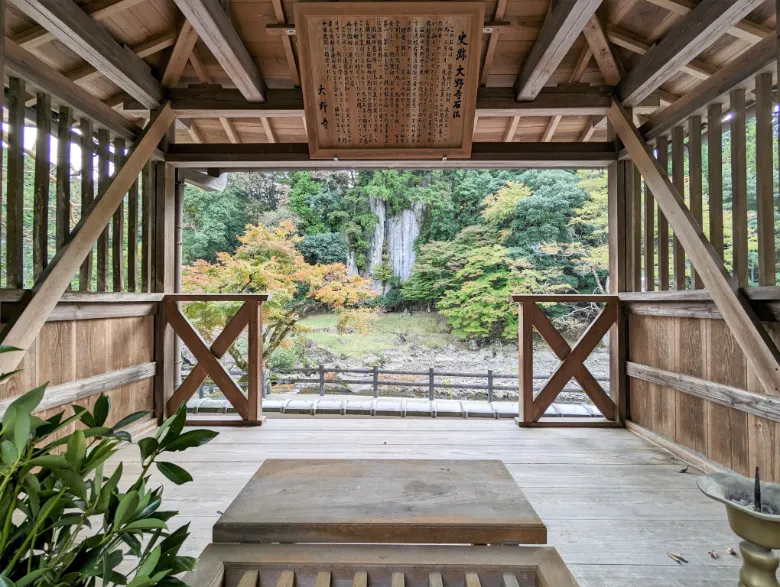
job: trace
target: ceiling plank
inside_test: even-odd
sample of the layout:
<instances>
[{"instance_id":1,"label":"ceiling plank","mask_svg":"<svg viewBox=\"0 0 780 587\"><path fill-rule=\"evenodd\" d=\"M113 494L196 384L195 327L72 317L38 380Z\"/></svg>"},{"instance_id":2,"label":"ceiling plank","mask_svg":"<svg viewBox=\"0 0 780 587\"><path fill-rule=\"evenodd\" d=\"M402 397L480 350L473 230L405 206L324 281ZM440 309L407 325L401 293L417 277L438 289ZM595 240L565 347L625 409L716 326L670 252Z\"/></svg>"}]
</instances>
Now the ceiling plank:
<instances>
[{"instance_id":1,"label":"ceiling plank","mask_svg":"<svg viewBox=\"0 0 780 587\"><path fill-rule=\"evenodd\" d=\"M771 29L746 20L742 20L736 24L727 31L729 35L748 42L755 45L767 37L775 35L775 31ZM696 3L689 0L647 0L648 2L657 6L665 8L671 12L681 16L685 16L691 12L695 7Z\"/></svg>"},{"instance_id":2,"label":"ceiling plank","mask_svg":"<svg viewBox=\"0 0 780 587\"><path fill-rule=\"evenodd\" d=\"M724 34L736 23L764 1L762 0L703 0L686 17L681 20L655 45L643 55L617 88L617 92L624 105L633 106L660 86L683 67Z\"/></svg>"},{"instance_id":3,"label":"ceiling plank","mask_svg":"<svg viewBox=\"0 0 780 587\"><path fill-rule=\"evenodd\" d=\"M51 95L58 104L64 104L71 107L76 111L95 121L95 123L126 139L133 140L140 129L133 123L112 109L88 92L9 39L5 39L5 62L6 74L18 77L46 94Z\"/></svg>"},{"instance_id":4,"label":"ceiling plank","mask_svg":"<svg viewBox=\"0 0 780 587\"><path fill-rule=\"evenodd\" d=\"M225 11L218 0L175 0L178 7L192 25L199 36L246 100L253 102L261 102L265 100L266 87L259 70Z\"/></svg>"},{"instance_id":5,"label":"ceiling plank","mask_svg":"<svg viewBox=\"0 0 780 587\"><path fill-rule=\"evenodd\" d=\"M106 28L97 23L71 0L12 0L11 4L28 16L52 32L56 38L84 59L130 95L149 108L154 108L160 105L164 96L164 89L151 73L147 65L138 57L130 51L122 47L111 35Z\"/></svg>"},{"instance_id":6,"label":"ceiling plank","mask_svg":"<svg viewBox=\"0 0 780 587\"><path fill-rule=\"evenodd\" d=\"M103 20L143 2L144 0L93 0L82 7L83 11L88 15L95 20ZM33 48L54 40L55 36L45 28L39 25L35 25L13 36L11 39L25 49Z\"/></svg>"},{"instance_id":7,"label":"ceiling plank","mask_svg":"<svg viewBox=\"0 0 780 587\"><path fill-rule=\"evenodd\" d=\"M505 168L580 168L603 167L616 160L617 154L612 143L540 143L536 142L486 143L478 142L473 144L471 159L401 160L358 160L349 162L349 167L362 168L391 169L480 168L488 167ZM225 171L233 169L270 169L281 170L304 169L345 168L345 162L336 160L311 160L307 143L293 143L217 144L172 144L166 155L166 161L176 167L202 169L206 167L217 167Z\"/></svg>"},{"instance_id":8,"label":"ceiling plank","mask_svg":"<svg viewBox=\"0 0 780 587\"><path fill-rule=\"evenodd\" d=\"M777 58L775 38L768 38L743 53L722 68L714 75L665 108L653 114L647 122L640 129L646 139L654 139L697 112L703 114L708 105L730 90L741 85L750 86L755 75L765 70L771 69Z\"/></svg>"},{"instance_id":9,"label":"ceiling plank","mask_svg":"<svg viewBox=\"0 0 780 587\"><path fill-rule=\"evenodd\" d=\"M585 24L595 12L602 0L558 0L551 12L546 18L539 35L524 64L515 85L517 100L527 101L535 98L546 84L582 31Z\"/></svg>"},{"instance_id":10,"label":"ceiling plank","mask_svg":"<svg viewBox=\"0 0 780 587\"><path fill-rule=\"evenodd\" d=\"M615 54L608 39L604 25L598 14L594 14L585 25L583 29L583 33L592 52L594 58L605 81L608 85L615 86L619 84L623 76L623 70L622 65Z\"/></svg>"},{"instance_id":11,"label":"ceiling plank","mask_svg":"<svg viewBox=\"0 0 780 587\"><path fill-rule=\"evenodd\" d=\"M177 85L187 63L190 59L198 37L197 33L189 22L185 20L180 29L178 35L161 80L163 85L169 88Z\"/></svg>"}]
</instances>

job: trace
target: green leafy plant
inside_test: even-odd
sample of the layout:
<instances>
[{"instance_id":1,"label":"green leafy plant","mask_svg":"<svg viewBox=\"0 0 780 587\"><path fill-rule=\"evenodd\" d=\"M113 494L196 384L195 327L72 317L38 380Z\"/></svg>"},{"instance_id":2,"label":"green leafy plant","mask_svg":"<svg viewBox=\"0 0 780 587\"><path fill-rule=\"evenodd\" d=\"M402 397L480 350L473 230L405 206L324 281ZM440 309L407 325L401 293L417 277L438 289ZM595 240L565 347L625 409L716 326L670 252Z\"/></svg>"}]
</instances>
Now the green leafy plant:
<instances>
[{"instance_id":1,"label":"green leafy plant","mask_svg":"<svg viewBox=\"0 0 780 587\"><path fill-rule=\"evenodd\" d=\"M109 398L101 393L92 411L73 405L74 414L66 418L61 412L45 420L32 414L44 397L44 384L16 399L4 412L0 432L0 587L49 587L70 586L121 585L136 587L184 585L174 576L194 568L195 559L177 554L189 534L188 523L171 532L166 523L179 512L161 510L163 487L149 488L149 470L153 465L177 486L192 480L191 475L178 465L157 459L163 454L181 451L210 442L218 433L208 430L183 431L186 415L184 407L160 426L154 436L138 440L141 458L141 472L130 485L124 482L121 462L109 476L104 475L105 462L132 438L124 428L149 413L137 411L111 426L106 425L110 410ZM57 439L56 433L76 421L85 427ZM117 569L125 559L127 571L121 572ZM8 352L9 347L0 347L0 352Z\"/></svg>"}]
</instances>

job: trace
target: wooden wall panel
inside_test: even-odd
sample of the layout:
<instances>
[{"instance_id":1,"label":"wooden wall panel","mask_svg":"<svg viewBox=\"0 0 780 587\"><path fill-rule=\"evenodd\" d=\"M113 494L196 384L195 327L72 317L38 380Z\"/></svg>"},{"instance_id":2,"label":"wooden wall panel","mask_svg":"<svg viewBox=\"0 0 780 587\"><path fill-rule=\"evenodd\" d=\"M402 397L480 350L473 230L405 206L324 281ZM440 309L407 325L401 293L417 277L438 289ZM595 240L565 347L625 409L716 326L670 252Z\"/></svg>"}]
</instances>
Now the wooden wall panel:
<instances>
[{"instance_id":1,"label":"wooden wall panel","mask_svg":"<svg viewBox=\"0 0 780 587\"><path fill-rule=\"evenodd\" d=\"M756 466L760 467L762 478L780 483L780 423L639 379L631 378L629 384L630 420L743 475L752 475ZM641 315L629 314L629 361L762 394L763 388L749 368L745 357L724 322L719 319ZM764 323L775 342L780 341L780 322Z\"/></svg>"}]
</instances>

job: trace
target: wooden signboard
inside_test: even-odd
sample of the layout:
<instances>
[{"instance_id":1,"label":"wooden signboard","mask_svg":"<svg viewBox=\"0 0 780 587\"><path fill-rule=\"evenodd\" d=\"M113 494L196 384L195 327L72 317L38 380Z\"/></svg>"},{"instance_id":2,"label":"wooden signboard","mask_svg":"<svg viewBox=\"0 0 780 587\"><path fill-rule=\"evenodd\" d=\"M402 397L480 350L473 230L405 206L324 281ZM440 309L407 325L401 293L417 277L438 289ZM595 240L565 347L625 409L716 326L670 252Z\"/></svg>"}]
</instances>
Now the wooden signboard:
<instances>
[{"instance_id":1,"label":"wooden signboard","mask_svg":"<svg viewBox=\"0 0 780 587\"><path fill-rule=\"evenodd\" d=\"M310 156L319 159L419 159L466 158L470 157L482 41L484 4L474 2L344 2L310 3L295 3L295 17Z\"/></svg>"}]
</instances>

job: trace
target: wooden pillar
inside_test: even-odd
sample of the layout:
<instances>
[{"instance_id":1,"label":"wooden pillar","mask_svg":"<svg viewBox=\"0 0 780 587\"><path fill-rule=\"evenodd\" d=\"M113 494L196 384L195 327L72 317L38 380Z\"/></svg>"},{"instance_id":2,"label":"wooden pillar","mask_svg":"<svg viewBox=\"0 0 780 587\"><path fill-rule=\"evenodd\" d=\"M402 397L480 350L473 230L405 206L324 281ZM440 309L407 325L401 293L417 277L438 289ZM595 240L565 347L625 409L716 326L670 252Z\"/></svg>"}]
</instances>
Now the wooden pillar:
<instances>
[{"instance_id":1,"label":"wooden pillar","mask_svg":"<svg viewBox=\"0 0 780 587\"><path fill-rule=\"evenodd\" d=\"M518 322L519 388L519 420L523 423L530 423L534 421L533 393L533 311L532 302L518 303Z\"/></svg>"},{"instance_id":2,"label":"wooden pillar","mask_svg":"<svg viewBox=\"0 0 780 587\"><path fill-rule=\"evenodd\" d=\"M702 121L700 116L696 115L689 118L688 146L689 156L689 174L690 206L691 212L699 225L703 224L702 179L702 152L701 147ZM692 274L692 284L694 289L703 289L703 283L697 272L693 269Z\"/></svg>"},{"instance_id":3,"label":"wooden pillar","mask_svg":"<svg viewBox=\"0 0 780 587\"><path fill-rule=\"evenodd\" d=\"M174 293L174 227L175 205L175 170L172 166L161 163L155 163L156 182L155 187L155 238L154 291L158 293ZM155 356L157 364L157 373L155 379L155 413L159 420L166 418L165 407L173 393L174 331L167 323L165 313L165 304L161 303L156 322Z\"/></svg>"},{"instance_id":4,"label":"wooden pillar","mask_svg":"<svg viewBox=\"0 0 780 587\"><path fill-rule=\"evenodd\" d=\"M112 268L113 292L121 292L124 288L124 282L123 278L124 266L123 252L124 246L124 199L119 205L112 219L111 243L112 247ZM118 173L124 164L126 158L125 153L125 140L117 137L114 141L114 151L113 156L114 170L114 174Z\"/></svg>"},{"instance_id":5,"label":"wooden pillar","mask_svg":"<svg viewBox=\"0 0 780 587\"><path fill-rule=\"evenodd\" d=\"M773 101L772 74L767 72L757 75L756 80L756 191L758 234L759 286L775 286L775 244L773 186L774 175L773 164L773 136L772 115Z\"/></svg>"},{"instance_id":6,"label":"wooden pillar","mask_svg":"<svg viewBox=\"0 0 780 587\"><path fill-rule=\"evenodd\" d=\"M56 245L58 250L62 247L70 232L71 204L70 200L71 194L70 187L70 156L71 138L72 110L66 106L60 106L57 135L57 161L56 184Z\"/></svg>"},{"instance_id":7,"label":"wooden pillar","mask_svg":"<svg viewBox=\"0 0 780 587\"><path fill-rule=\"evenodd\" d=\"M36 98L36 142L34 188L33 227L33 279L37 280L45 268L48 262L48 218L51 164L50 159L51 109L51 100L48 95L38 92Z\"/></svg>"},{"instance_id":8,"label":"wooden pillar","mask_svg":"<svg viewBox=\"0 0 780 587\"><path fill-rule=\"evenodd\" d=\"M107 288L108 274L108 265L109 229L107 224L97 241L96 269L97 271L96 290L100 292L105 292ZM106 188L110 180L109 173L109 148L110 136L108 130L102 128L98 130L98 194L102 194Z\"/></svg>"},{"instance_id":9,"label":"wooden pillar","mask_svg":"<svg viewBox=\"0 0 780 587\"><path fill-rule=\"evenodd\" d=\"M262 355L262 302L256 300L246 301L249 311L248 334L248 382L247 391L248 411L247 420L254 423L260 423L262 419L262 402L263 380Z\"/></svg>"},{"instance_id":10,"label":"wooden pillar","mask_svg":"<svg viewBox=\"0 0 780 587\"><path fill-rule=\"evenodd\" d=\"M16 78L9 78L9 98L8 103L9 115L8 126L7 185L6 204L7 208L6 227L7 236L6 263L7 278L6 287L18 289L24 287L24 253L23 230L24 208L24 152L25 82Z\"/></svg>"},{"instance_id":11,"label":"wooden pillar","mask_svg":"<svg viewBox=\"0 0 780 587\"><path fill-rule=\"evenodd\" d=\"M667 220L659 206L657 209L658 223L658 259L659 289L664 291L669 289L669 229ZM665 173L668 173L668 142L666 136L658 136L656 148L657 154L656 159Z\"/></svg>"},{"instance_id":12,"label":"wooden pillar","mask_svg":"<svg viewBox=\"0 0 780 587\"><path fill-rule=\"evenodd\" d=\"M130 189L128 194L127 245L127 284L126 289L130 292L136 292L138 288L138 212L139 186L137 178Z\"/></svg>"},{"instance_id":13,"label":"wooden pillar","mask_svg":"<svg viewBox=\"0 0 780 587\"><path fill-rule=\"evenodd\" d=\"M632 204L631 230L632 250L634 258L632 264L633 272L629 278L633 283L633 291L638 292L642 291L642 179L638 169L632 163L633 171Z\"/></svg>"},{"instance_id":14,"label":"wooden pillar","mask_svg":"<svg viewBox=\"0 0 780 587\"><path fill-rule=\"evenodd\" d=\"M707 123L708 177L709 211L709 239L713 247L721 259L724 259L723 242L723 229L722 168L722 106L719 102L708 105Z\"/></svg>"},{"instance_id":15,"label":"wooden pillar","mask_svg":"<svg viewBox=\"0 0 780 587\"><path fill-rule=\"evenodd\" d=\"M81 211L82 217L94 199L93 154L94 149L92 120L81 117L79 125L81 132ZM93 255L91 250L80 267L79 278L79 291L88 291L92 286L93 262Z\"/></svg>"},{"instance_id":16,"label":"wooden pillar","mask_svg":"<svg viewBox=\"0 0 780 587\"><path fill-rule=\"evenodd\" d=\"M182 289L182 233L183 217L184 181L179 178L177 172L176 177L174 215L175 213L174 235L174 292L181 293ZM174 334L174 385L177 389L182 380L181 372L182 364L182 347L180 337Z\"/></svg>"},{"instance_id":17,"label":"wooden pillar","mask_svg":"<svg viewBox=\"0 0 780 587\"><path fill-rule=\"evenodd\" d=\"M624 281L625 291L634 291L634 283L633 279L634 271L634 266L637 256L634 249L635 243L633 236L633 228L634 224L633 219L635 214L634 207L635 200L634 195L635 182L634 180L635 166L630 162L624 166L623 175L623 196L625 199L624 207L625 237L624 249L625 247L624 265L623 267L625 283Z\"/></svg>"},{"instance_id":18,"label":"wooden pillar","mask_svg":"<svg viewBox=\"0 0 780 587\"><path fill-rule=\"evenodd\" d=\"M5 79L4 62L5 64L5 42L6 28L5 24L6 20L5 16L6 8L5 0L0 0L0 78ZM3 232L1 220L0 223L0 259L2 254ZM4 106L5 92L0 92L0 114ZM2 192L3 180L3 167L0 163L0 192ZM0 139L0 162L3 162L3 141ZM0 205L0 218L2 215L2 208ZM2 275L0 275L0 283L2 280ZM0 201L3 199L0 196Z\"/></svg>"},{"instance_id":19,"label":"wooden pillar","mask_svg":"<svg viewBox=\"0 0 780 587\"><path fill-rule=\"evenodd\" d=\"M733 257L732 262L733 274L740 288L748 286L748 235L747 212L747 181L745 89L736 89L730 93L732 117L730 121L731 141L732 205L732 245Z\"/></svg>"},{"instance_id":20,"label":"wooden pillar","mask_svg":"<svg viewBox=\"0 0 780 587\"><path fill-rule=\"evenodd\" d=\"M148 293L152 291L152 270L154 258L153 250L154 216L154 165L151 161L144 166L142 173L141 187L142 193L141 210L141 290Z\"/></svg>"},{"instance_id":21,"label":"wooden pillar","mask_svg":"<svg viewBox=\"0 0 780 587\"><path fill-rule=\"evenodd\" d=\"M644 261L645 283L645 291L651 292L655 290L655 217L655 201L646 183L644 183Z\"/></svg>"},{"instance_id":22,"label":"wooden pillar","mask_svg":"<svg viewBox=\"0 0 780 587\"><path fill-rule=\"evenodd\" d=\"M608 229L610 274L608 287L610 295L617 295L626 290L625 258L626 254L626 216L625 169L633 164L621 161L610 165L608 169ZM625 371L627 356L627 343L625 319L622 311L619 311L616 323L610 328L610 394L617 407L616 414L617 421L622 424L628 416L627 393L627 381Z\"/></svg>"},{"instance_id":23,"label":"wooden pillar","mask_svg":"<svg viewBox=\"0 0 780 587\"><path fill-rule=\"evenodd\" d=\"M682 198L685 200L685 176L684 153L684 132L682 126L677 126L672 129L672 178L673 184ZM686 275L685 256L684 251L676 234L673 239L673 264L674 284L676 290L684 290L686 287Z\"/></svg>"}]
</instances>

